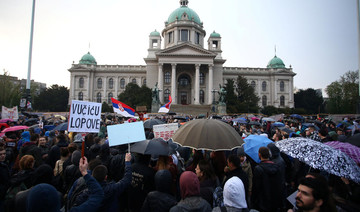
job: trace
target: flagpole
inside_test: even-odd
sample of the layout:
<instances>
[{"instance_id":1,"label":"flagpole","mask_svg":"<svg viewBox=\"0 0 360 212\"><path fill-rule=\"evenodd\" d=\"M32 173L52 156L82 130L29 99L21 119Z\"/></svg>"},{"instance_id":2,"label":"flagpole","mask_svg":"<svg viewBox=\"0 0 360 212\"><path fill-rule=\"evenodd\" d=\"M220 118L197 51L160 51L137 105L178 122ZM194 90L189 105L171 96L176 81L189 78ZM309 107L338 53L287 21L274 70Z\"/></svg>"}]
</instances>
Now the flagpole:
<instances>
[{"instance_id":1,"label":"flagpole","mask_svg":"<svg viewBox=\"0 0 360 212\"><path fill-rule=\"evenodd\" d=\"M358 31L358 66L359 82L359 92L358 101L357 110L357 114L360 114L360 15L359 8L360 10L359 6L360 8L359 0L357 0L357 23L358 27L357 25Z\"/></svg>"}]
</instances>

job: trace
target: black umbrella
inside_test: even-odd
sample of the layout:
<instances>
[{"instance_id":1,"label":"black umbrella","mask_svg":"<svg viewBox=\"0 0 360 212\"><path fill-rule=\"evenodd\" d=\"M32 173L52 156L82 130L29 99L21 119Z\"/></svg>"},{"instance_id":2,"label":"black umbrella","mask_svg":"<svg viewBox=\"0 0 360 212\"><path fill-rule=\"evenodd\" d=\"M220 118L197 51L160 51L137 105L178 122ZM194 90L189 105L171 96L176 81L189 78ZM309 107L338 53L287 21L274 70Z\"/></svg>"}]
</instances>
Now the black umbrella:
<instances>
[{"instance_id":1,"label":"black umbrella","mask_svg":"<svg viewBox=\"0 0 360 212\"><path fill-rule=\"evenodd\" d=\"M37 118L31 118L27 120L23 123L27 126L31 126L36 124L37 122L38 124L39 119Z\"/></svg>"},{"instance_id":2,"label":"black umbrella","mask_svg":"<svg viewBox=\"0 0 360 212\"><path fill-rule=\"evenodd\" d=\"M183 120L187 121L185 120L187 120L186 117L182 116L175 116L174 119Z\"/></svg>"},{"instance_id":3,"label":"black umbrella","mask_svg":"<svg viewBox=\"0 0 360 212\"><path fill-rule=\"evenodd\" d=\"M290 134L294 132L295 131L293 131L290 129L286 127L280 127L277 129L281 129L280 130L285 132L290 135Z\"/></svg>"},{"instance_id":4,"label":"black umbrella","mask_svg":"<svg viewBox=\"0 0 360 212\"><path fill-rule=\"evenodd\" d=\"M171 154L171 149L168 143L161 138L157 138L150 140L146 140L138 142L135 143L131 145L130 150L132 152L149 155L162 155L167 156Z\"/></svg>"},{"instance_id":5,"label":"black umbrella","mask_svg":"<svg viewBox=\"0 0 360 212\"><path fill-rule=\"evenodd\" d=\"M256 125L260 126L261 124L259 122L253 121L251 121L247 124L250 125Z\"/></svg>"},{"instance_id":6,"label":"black umbrella","mask_svg":"<svg viewBox=\"0 0 360 212\"><path fill-rule=\"evenodd\" d=\"M145 121L144 124L144 128L148 129L152 129L154 125L157 125L164 124L166 123L158 119L149 119Z\"/></svg>"},{"instance_id":7,"label":"black umbrella","mask_svg":"<svg viewBox=\"0 0 360 212\"><path fill-rule=\"evenodd\" d=\"M349 143L356 146L360 147L360 133L356 133L358 134L355 134L352 136L346 139L345 138L345 142Z\"/></svg>"},{"instance_id":8,"label":"black umbrella","mask_svg":"<svg viewBox=\"0 0 360 212\"><path fill-rule=\"evenodd\" d=\"M65 123L62 123L55 127L53 130L64 131L68 129L68 122L63 122Z\"/></svg>"}]
</instances>

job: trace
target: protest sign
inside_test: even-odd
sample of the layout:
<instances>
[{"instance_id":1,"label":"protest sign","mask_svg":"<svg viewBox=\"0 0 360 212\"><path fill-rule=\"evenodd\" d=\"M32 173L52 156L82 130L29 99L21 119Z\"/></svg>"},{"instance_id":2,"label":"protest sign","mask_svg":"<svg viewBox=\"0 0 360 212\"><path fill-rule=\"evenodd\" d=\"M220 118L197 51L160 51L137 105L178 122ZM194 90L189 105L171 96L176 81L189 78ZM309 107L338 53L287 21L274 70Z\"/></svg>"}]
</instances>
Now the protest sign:
<instances>
[{"instance_id":1,"label":"protest sign","mask_svg":"<svg viewBox=\"0 0 360 212\"><path fill-rule=\"evenodd\" d=\"M17 121L18 119L18 110L17 106L13 107L14 108L9 108L2 106L2 113L1 115L2 119L13 119L11 120Z\"/></svg>"},{"instance_id":2,"label":"protest sign","mask_svg":"<svg viewBox=\"0 0 360 212\"><path fill-rule=\"evenodd\" d=\"M169 124L155 125L153 126L154 138L162 138L166 141L170 139L172 137L179 127L178 123L173 123Z\"/></svg>"},{"instance_id":3,"label":"protest sign","mask_svg":"<svg viewBox=\"0 0 360 212\"><path fill-rule=\"evenodd\" d=\"M88 102L82 101L72 100L71 106L70 109L70 113L68 127L68 131L71 132L89 132L96 133L100 131L100 129L101 123L100 125L101 117L101 110L102 106L101 103Z\"/></svg>"},{"instance_id":4,"label":"protest sign","mask_svg":"<svg viewBox=\"0 0 360 212\"><path fill-rule=\"evenodd\" d=\"M137 142L141 141L146 140L143 124L142 120L141 122L123 123L125 124L111 125L107 126L108 136L109 142L109 146L113 146L131 143Z\"/></svg>"}]
</instances>

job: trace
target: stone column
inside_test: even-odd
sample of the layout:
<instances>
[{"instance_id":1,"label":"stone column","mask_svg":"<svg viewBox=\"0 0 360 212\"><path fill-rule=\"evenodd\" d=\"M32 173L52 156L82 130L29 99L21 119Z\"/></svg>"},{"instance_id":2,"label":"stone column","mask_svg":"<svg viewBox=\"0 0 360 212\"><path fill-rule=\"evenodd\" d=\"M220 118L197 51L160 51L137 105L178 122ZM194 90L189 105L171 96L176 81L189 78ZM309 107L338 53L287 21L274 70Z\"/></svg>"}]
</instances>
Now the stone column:
<instances>
[{"instance_id":1,"label":"stone column","mask_svg":"<svg viewBox=\"0 0 360 212\"><path fill-rule=\"evenodd\" d=\"M176 85L177 87L176 80L176 64L171 64L172 68L171 81L171 96L173 100L173 103L171 104L175 104L177 103L176 98L177 100L176 95Z\"/></svg>"},{"instance_id":2,"label":"stone column","mask_svg":"<svg viewBox=\"0 0 360 212\"><path fill-rule=\"evenodd\" d=\"M106 78L105 76L103 85L104 87L103 91L104 95L104 99L103 97L101 103L105 101L106 103L107 101L107 97L106 93L107 87L107 76Z\"/></svg>"},{"instance_id":3,"label":"stone column","mask_svg":"<svg viewBox=\"0 0 360 212\"><path fill-rule=\"evenodd\" d=\"M200 71L199 72L200 67L200 64L195 64L195 69L196 67L195 74L195 90L194 88L195 92L194 103L195 105L199 105L199 92L200 88L199 88L200 86L199 85L200 81L199 83Z\"/></svg>"},{"instance_id":4,"label":"stone column","mask_svg":"<svg viewBox=\"0 0 360 212\"><path fill-rule=\"evenodd\" d=\"M119 82L119 77L116 77L115 80L115 95L114 93L113 98L117 99L118 94Z\"/></svg>"},{"instance_id":5,"label":"stone column","mask_svg":"<svg viewBox=\"0 0 360 212\"><path fill-rule=\"evenodd\" d=\"M88 80L87 78L88 84L88 96L87 94L88 98L88 102L89 100L91 103L92 99L92 92L93 94L92 90L93 86L92 85L93 81L92 77L92 73L91 71L88 75Z\"/></svg>"},{"instance_id":6,"label":"stone column","mask_svg":"<svg viewBox=\"0 0 360 212\"><path fill-rule=\"evenodd\" d=\"M159 63L158 76L158 89L160 90L159 95L159 99L162 104L164 98L163 97L163 64L161 63Z\"/></svg>"},{"instance_id":7,"label":"stone column","mask_svg":"<svg viewBox=\"0 0 360 212\"><path fill-rule=\"evenodd\" d=\"M71 91L70 95L71 93L70 100L74 100L78 98L76 98L75 89L76 91L75 84L75 79L76 81L75 76L76 75L72 75L71 78Z\"/></svg>"},{"instance_id":8,"label":"stone column","mask_svg":"<svg viewBox=\"0 0 360 212\"><path fill-rule=\"evenodd\" d=\"M208 104L210 105L212 104L213 96L213 91L212 93L213 87L213 64L209 64L208 66L209 72L208 90Z\"/></svg>"}]
</instances>

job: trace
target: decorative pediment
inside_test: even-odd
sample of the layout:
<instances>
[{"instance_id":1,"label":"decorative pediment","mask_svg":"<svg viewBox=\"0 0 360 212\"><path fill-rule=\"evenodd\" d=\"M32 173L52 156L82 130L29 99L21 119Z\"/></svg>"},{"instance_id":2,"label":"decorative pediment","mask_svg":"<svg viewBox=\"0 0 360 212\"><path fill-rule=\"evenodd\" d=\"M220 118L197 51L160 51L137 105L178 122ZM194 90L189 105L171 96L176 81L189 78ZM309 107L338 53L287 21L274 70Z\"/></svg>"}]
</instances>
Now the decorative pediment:
<instances>
[{"instance_id":1,"label":"decorative pediment","mask_svg":"<svg viewBox=\"0 0 360 212\"><path fill-rule=\"evenodd\" d=\"M158 56L201 56L212 57L216 57L216 54L212 52L195 45L188 43L184 43L177 45L160 51L155 54Z\"/></svg>"}]
</instances>

